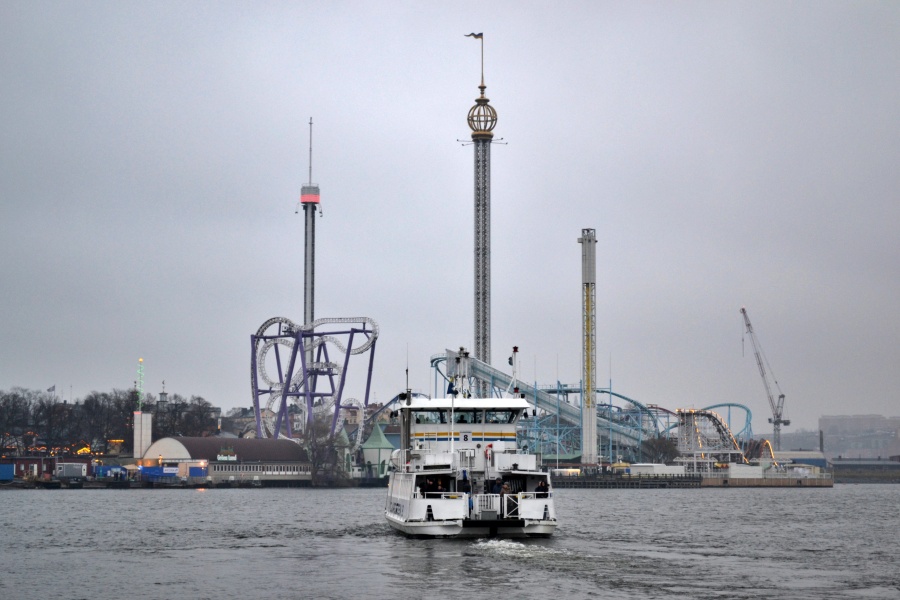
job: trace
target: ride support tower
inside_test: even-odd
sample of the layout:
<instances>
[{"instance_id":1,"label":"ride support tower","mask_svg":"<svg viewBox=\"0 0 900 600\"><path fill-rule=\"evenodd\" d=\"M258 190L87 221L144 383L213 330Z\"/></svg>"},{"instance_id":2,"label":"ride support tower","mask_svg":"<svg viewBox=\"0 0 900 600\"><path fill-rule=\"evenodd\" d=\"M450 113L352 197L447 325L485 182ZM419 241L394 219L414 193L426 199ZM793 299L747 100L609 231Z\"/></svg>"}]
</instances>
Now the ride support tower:
<instances>
[{"instance_id":1,"label":"ride support tower","mask_svg":"<svg viewBox=\"0 0 900 600\"><path fill-rule=\"evenodd\" d=\"M474 147L474 357L488 365L491 361L491 334L490 221L490 152L494 129L497 122L497 114L485 95L483 49L483 33L473 33L467 35L481 41L481 74L480 95L475 101L475 105L469 110L467 118ZM489 387L486 382L478 382L476 394L481 397L486 397L490 394Z\"/></svg>"},{"instance_id":2,"label":"ride support tower","mask_svg":"<svg viewBox=\"0 0 900 600\"><path fill-rule=\"evenodd\" d=\"M594 464L598 463L597 446L597 434L596 381L596 239L595 229L582 229L582 236L577 240L582 246L582 294L583 316L582 334L583 344L582 353L583 357L582 374L582 464Z\"/></svg>"}]
</instances>

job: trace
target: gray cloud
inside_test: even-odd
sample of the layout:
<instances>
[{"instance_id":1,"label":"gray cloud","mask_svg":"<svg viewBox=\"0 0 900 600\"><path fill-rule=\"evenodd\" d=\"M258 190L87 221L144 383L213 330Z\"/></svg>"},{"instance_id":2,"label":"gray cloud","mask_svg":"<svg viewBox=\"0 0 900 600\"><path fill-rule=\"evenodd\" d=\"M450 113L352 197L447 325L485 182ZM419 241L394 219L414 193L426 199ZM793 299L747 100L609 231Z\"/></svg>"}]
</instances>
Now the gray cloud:
<instances>
[{"instance_id":1,"label":"gray cloud","mask_svg":"<svg viewBox=\"0 0 900 600\"><path fill-rule=\"evenodd\" d=\"M301 184L307 180L307 120L315 119L314 179L321 185L324 217L317 222L317 316L370 316L381 324L374 390L381 401L404 387L407 359L413 387L430 393L429 355L472 342L472 149L454 142L467 136L465 114L478 92L478 45L462 34L484 30L487 93L500 116L493 158L493 356L501 365L513 343L522 349L523 379L577 381L580 376L580 230L598 229L599 376L627 396L673 408L733 401L752 407L757 431L765 431L768 408L748 343L742 356L740 307L745 304L787 397L786 412L798 427L813 428L820 414L896 412L898 319L889 303L900 295L899 203L900 9L895 3L608 3L452 5L370 4L127 5L13 2L0 5L0 133L0 309L0 387L69 388L76 394L132 385L139 356L144 358L147 387L201 395L224 408L249 404L249 335L270 315L302 318L302 219L293 213Z\"/></svg>"}]
</instances>

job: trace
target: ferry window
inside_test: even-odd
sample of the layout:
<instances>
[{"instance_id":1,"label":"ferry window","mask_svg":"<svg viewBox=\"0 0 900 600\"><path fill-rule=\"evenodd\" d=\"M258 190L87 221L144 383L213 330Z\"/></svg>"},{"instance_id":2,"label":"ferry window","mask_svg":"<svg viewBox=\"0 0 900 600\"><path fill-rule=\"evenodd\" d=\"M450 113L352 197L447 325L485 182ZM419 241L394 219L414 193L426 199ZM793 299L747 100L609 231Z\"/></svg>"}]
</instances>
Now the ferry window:
<instances>
[{"instance_id":1,"label":"ferry window","mask_svg":"<svg viewBox=\"0 0 900 600\"><path fill-rule=\"evenodd\" d=\"M466 424L475 422L474 417L475 415L473 411L457 411L455 418L456 423L466 423Z\"/></svg>"},{"instance_id":2,"label":"ferry window","mask_svg":"<svg viewBox=\"0 0 900 600\"><path fill-rule=\"evenodd\" d=\"M437 410L435 411L417 411L415 414L415 422L422 424L430 424L447 423L447 416L445 411L441 410Z\"/></svg>"},{"instance_id":3,"label":"ferry window","mask_svg":"<svg viewBox=\"0 0 900 600\"><path fill-rule=\"evenodd\" d=\"M506 410L497 410L493 411L486 411L486 423L511 423L515 418L518 411Z\"/></svg>"}]
</instances>

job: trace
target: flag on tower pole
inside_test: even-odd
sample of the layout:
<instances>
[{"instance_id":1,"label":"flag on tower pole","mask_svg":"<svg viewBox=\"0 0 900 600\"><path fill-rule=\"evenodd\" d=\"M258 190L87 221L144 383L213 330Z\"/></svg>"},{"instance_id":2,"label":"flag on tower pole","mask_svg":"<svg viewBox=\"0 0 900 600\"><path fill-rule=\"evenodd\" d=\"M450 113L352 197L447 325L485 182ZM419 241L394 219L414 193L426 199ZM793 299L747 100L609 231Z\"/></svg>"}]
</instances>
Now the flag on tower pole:
<instances>
[{"instance_id":1,"label":"flag on tower pole","mask_svg":"<svg viewBox=\"0 0 900 600\"><path fill-rule=\"evenodd\" d=\"M471 34L466 34L465 37L472 37L476 39L483 39L483 33L469 33Z\"/></svg>"},{"instance_id":2,"label":"flag on tower pole","mask_svg":"<svg viewBox=\"0 0 900 600\"><path fill-rule=\"evenodd\" d=\"M47 389L47 392L55 392L55 383L54 385Z\"/></svg>"}]
</instances>

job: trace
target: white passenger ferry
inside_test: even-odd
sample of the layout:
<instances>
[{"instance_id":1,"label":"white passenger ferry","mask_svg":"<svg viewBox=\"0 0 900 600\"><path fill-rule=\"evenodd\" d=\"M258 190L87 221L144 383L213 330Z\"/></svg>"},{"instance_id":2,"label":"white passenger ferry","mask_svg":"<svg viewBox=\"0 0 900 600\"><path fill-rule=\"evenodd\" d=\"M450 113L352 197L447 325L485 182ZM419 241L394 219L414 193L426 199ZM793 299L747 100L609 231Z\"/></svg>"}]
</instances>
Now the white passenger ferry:
<instances>
[{"instance_id":1,"label":"white passenger ferry","mask_svg":"<svg viewBox=\"0 0 900 600\"><path fill-rule=\"evenodd\" d=\"M454 398L430 399L408 397L401 401L401 447L392 454L394 470L390 476L385 512L387 521L392 527L409 536L434 537L546 537L552 535L557 524L549 473L540 471L536 455L520 452L516 442L516 423L526 415L529 405L524 398L496 399Z\"/></svg>"}]
</instances>

